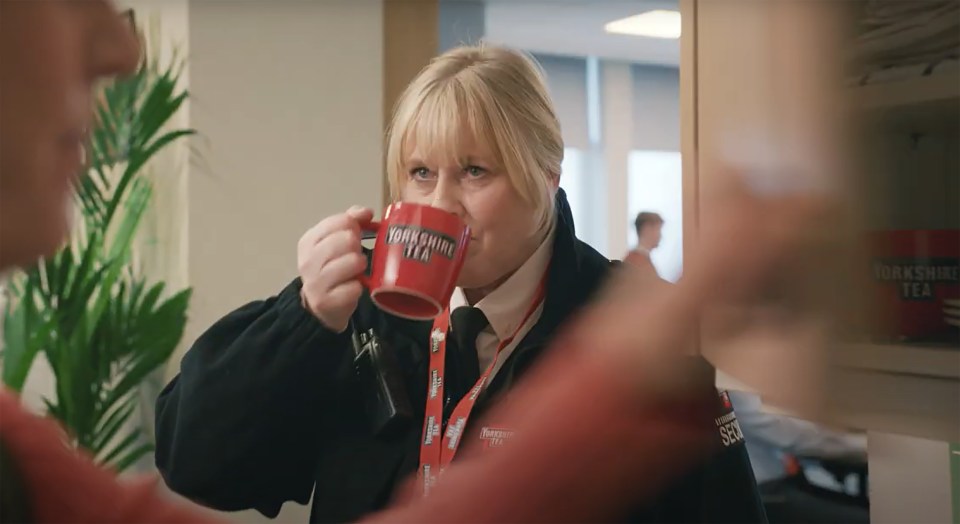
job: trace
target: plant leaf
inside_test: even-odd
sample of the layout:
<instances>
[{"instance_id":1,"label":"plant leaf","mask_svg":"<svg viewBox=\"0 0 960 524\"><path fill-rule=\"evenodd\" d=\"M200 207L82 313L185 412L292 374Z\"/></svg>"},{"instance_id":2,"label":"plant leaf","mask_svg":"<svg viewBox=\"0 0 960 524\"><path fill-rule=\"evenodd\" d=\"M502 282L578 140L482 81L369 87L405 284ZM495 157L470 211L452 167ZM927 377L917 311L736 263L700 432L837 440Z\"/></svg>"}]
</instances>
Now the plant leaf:
<instances>
[{"instance_id":1,"label":"plant leaf","mask_svg":"<svg viewBox=\"0 0 960 524\"><path fill-rule=\"evenodd\" d=\"M138 428L132 431L105 456L101 459L101 463L108 464L113 460L119 456L130 447L135 445L141 437L141 432Z\"/></svg>"},{"instance_id":2,"label":"plant leaf","mask_svg":"<svg viewBox=\"0 0 960 524\"><path fill-rule=\"evenodd\" d=\"M186 310L192 290L188 289L176 294L161 305L151 317L149 322L140 326L137 340L140 348L133 366L126 371L125 375L108 396L105 404L109 406L116 402L144 380L150 373L169 359L182 335L186 317Z\"/></svg>"},{"instance_id":3,"label":"plant leaf","mask_svg":"<svg viewBox=\"0 0 960 524\"><path fill-rule=\"evenodd\" d=\"M136 408L136 396L131 396L126 399L105 419L97 427L95 433L95 437L91 444L90 450L97 454L101 453L105 446L109 444L126 422L130 419Z\"/></svg>"},{"instance_id":4,"label":"plant leaf","mask_svg":"<svg viewBox=\"0 0 960 524\"><path fill-rule=\"evenodd\" d=\"M150 452L154 451L155 447L151 442L146 444L143 444L127 453L125 456L116 460L113 464L114 469L118 471L123 471L133 465L144 456Z\"/></svg>"},{"instance_id":5,"label":"plant leaf","mask_svg":"<svg viewBox=\"0 0 960 524\"><path fill-rule=\"evenodd\" d=\"M49 342L49 337L54 326L54 318L48 318L36 309L35 291L37 287L35 277L27 279L23 288L23 294L16 304L8 303L5 308L3 333L4 343L2 374L3 383L11 389L18 392L22 390L33 364L42 347Z\"/></svg>"}]
</instances>

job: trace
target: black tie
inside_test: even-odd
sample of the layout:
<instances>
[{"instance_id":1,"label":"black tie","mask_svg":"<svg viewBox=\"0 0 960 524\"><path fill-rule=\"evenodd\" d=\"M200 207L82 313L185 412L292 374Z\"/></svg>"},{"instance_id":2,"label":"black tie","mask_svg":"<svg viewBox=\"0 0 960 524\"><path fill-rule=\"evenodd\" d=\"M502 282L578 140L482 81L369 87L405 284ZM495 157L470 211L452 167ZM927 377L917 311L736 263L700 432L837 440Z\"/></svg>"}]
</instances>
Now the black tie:
<instances>
[{"instance_id":1,"label":"black tie","mask_svg":"<svg viewBox=\"0 0 960 524\"><path fill-rule=\"evenodd\" d=\"M480 375L478 356L476 342L479 333L487 327L488 321L483 312L475 307L462 306L456 309L451 314L451 339L448 343L447 367L448 371L452 371L445 387L455 403L474 386Z\"/></svg>"}]
</instances>

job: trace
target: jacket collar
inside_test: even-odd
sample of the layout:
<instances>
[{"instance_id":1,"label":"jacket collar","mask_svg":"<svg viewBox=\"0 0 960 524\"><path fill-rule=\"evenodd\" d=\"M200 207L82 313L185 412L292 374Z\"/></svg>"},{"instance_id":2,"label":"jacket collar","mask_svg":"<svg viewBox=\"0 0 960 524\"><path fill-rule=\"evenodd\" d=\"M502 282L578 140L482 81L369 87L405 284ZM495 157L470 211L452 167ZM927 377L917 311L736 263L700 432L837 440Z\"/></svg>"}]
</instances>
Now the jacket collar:
<instances>
[{"instance_id":1,"label":"jacket collar","mask_svg":"<svg viewBox=\"0 0 960 524\"><path fill-rule=\"evenodd\" d=\"M563 188L559 189L556 196L556 229L543 313L540 320L521 345L542 344L567 318L587 302L600 285L610 266L610 261L591 247L577 239L571 210Z\"/></svg>"},{"instance_id":2,"label":"jacket collar","mask_svg":"<svg viewBox=\"0 0 960 524\"><path fill-rule=\"evenodd\" d=\"M544 348L567 320L583 306L587 304L602 284L610 269L612 262L589 246L577 239L571 210L564 191L558 188L555 204L555 233L550 267L547 278L546 294L540 319L519 344L510 357L513 363L504 367L491 384L490 389L497 390L496 383L502 380L513 380L509 377L523 371ZM506 373L508 367L511 371Z\"/></svg>"}]
</instances>

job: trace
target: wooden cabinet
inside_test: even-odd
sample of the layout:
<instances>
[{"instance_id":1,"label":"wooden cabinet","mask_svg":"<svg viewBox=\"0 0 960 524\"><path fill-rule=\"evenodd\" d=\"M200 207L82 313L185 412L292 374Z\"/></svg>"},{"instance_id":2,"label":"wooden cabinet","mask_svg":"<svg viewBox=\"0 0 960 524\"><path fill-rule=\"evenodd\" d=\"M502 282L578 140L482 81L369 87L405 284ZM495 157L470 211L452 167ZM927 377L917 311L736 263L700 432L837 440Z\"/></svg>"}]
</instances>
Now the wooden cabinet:
<instances>
[{"instance_id":1,"label":"wooden cabinet","mask_svg":"<svg viewBox=\"0 0 960 524\"><path fill-rule=\"evenodd\" d=\"M848 2L793 0L680 0L683 24L681 71L682 139L684 170L685 252L697 241L697 224L710 219L701 199L720 170L733 167L745 173L758 190L806 190L853 191L854 201L863 206L863 231L946 229L960 235L960 164L958 158L960 111L960 67L949 60L914 67L878 69L869 75L843 61L854 50L850 38L858 15ZM802 394L817 398L806 415L852 427L952 441L960 440L960 342L949 337L939 342L881 343L866 337L855 341L840 341L828 352L829 372L816 377L823 381ZM742 369L721 369L750 383L757 373L787 373L783 370L759 370L742 361ZM708 358L717 358L707 343L702 349Z\"/></svg>"}]
</instances>

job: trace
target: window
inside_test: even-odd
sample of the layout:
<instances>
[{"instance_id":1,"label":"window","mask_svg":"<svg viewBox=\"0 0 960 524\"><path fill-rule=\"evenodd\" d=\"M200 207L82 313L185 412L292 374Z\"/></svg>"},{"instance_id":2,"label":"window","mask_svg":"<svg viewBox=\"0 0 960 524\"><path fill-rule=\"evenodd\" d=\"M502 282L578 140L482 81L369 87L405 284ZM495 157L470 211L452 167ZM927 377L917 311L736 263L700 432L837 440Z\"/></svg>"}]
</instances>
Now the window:
<instances>
[{"instance_id":1,"label":"window","mask_svg":"<svg viewBox=\"0 0 960 524\"><path fill-rule=\"evenodd\" d=\"M575 225L579 236L587 228L586 215L586 196L584 184L584 152L574 148L564 148L564 158L561 168L560 186L565 192L571 208Z\"/></svg>"},{"instance_id":2,"label":"window","mask_svg":"<svg viewBox=\"0 0 960 524\"><path fill-rule=\"evenodd\" d=\"M590 153L581 149L571 148L565 148L560 185L565 192L571 208L576 231L576 237L602 252L606 242L605 215L602 190L599 186L602 182L597 179L596 170L590 168Z\"/></svg>"},{"instance_id":3,"label":"window","mask_svg":"<svg viewBox=\"0 0 960 524\"><path fill-rule=\"evenodd\" d=\"M680 153L675 151L641 151L635 150L630 152L628 160L628 209L631 225L628 229L628 246L637 245L637 236L631 222L640 211L651 211L660 214L665 221L662 232L662 239L659 247L652 252L651 259L661 277L674 283L682 273L682 175Z\"/></svg>"}]
</instances>

